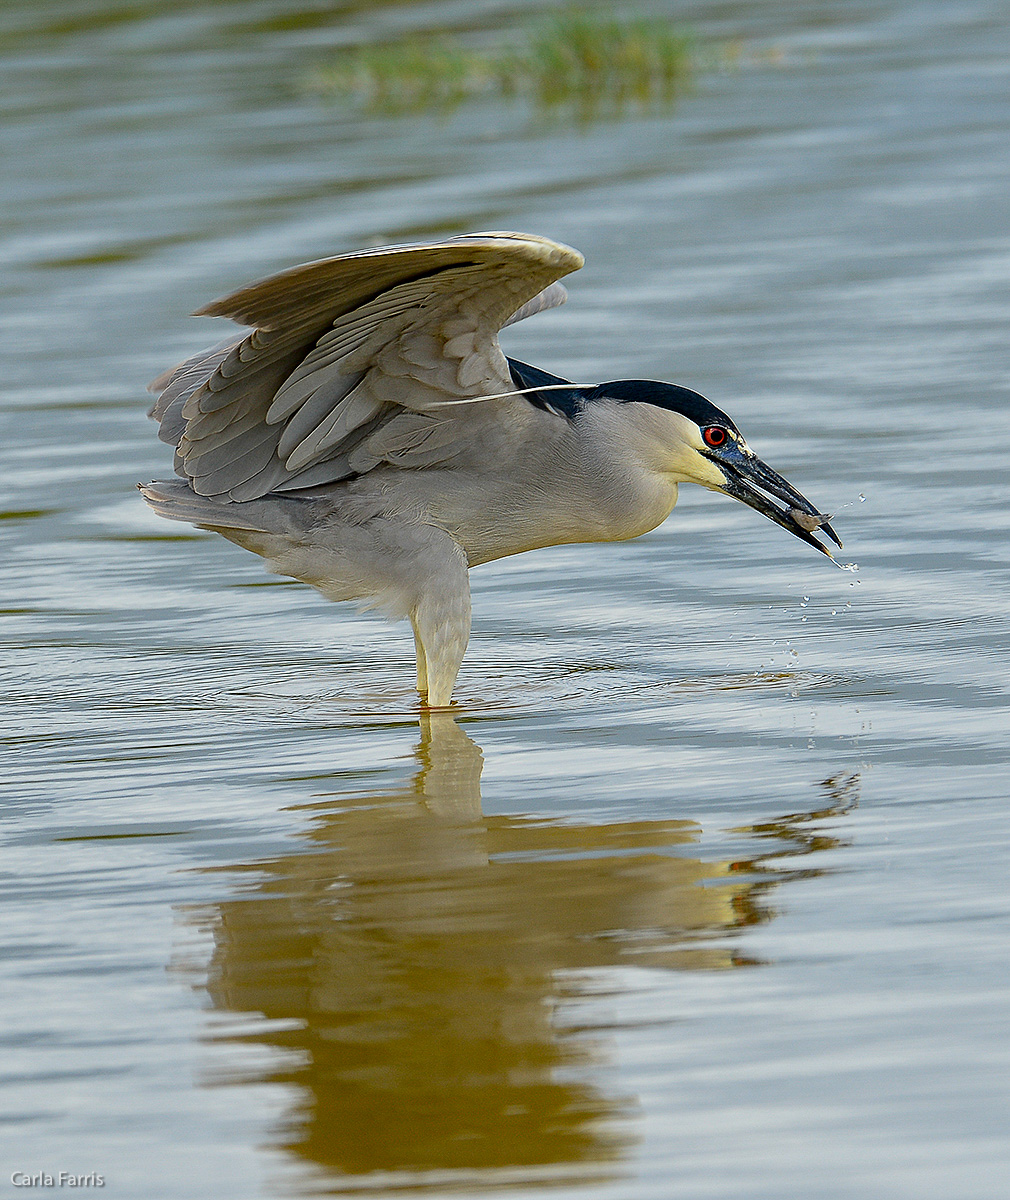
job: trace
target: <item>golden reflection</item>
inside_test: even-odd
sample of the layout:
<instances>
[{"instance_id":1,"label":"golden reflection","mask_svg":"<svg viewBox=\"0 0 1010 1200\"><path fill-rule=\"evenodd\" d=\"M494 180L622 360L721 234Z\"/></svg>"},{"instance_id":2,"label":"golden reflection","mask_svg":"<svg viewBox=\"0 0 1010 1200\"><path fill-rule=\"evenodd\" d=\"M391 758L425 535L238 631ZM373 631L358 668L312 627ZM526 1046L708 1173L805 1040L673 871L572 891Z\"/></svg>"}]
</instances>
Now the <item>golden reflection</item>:
<instances>
[{"instance_id":1,"label":"golden reflection","mask_svg":"<svg viewBox=\"0 0 1010 1200\"><path fill-rule=\"evenodd\" d=\"M217 1011L243 1016L242 1030L219 1030L218 1037L274 1052L251 1072L254 1079L293 1085L297 1099L277 1136L277 1144L326 1172L328 1190L371 1190L378 1182L425 1191L464 1178L529 1183L614 1178L633 1143L627 1131L635 1099L608 1091L601 1080L607 1057L606 1031L575 1015L576 1003L609 986L599 970L616 966L689 969L732 968L750 963L734 946L734 933L771 915L763 895L784 877L772 860L809 849L798 829L851 803L851 783L826 782L833 806L750 831L773 842L767 854L744 861L704 861L690 852L702 832L692 820L659 820L596 824L518 816L482 816L480 797L481 751L448 714L423 718L418 770L410 785L395 791L314 803L308 850L247 868L257 874L235 898L204 912L214 941L207 988Z\"/></svg>"}]
</instances>

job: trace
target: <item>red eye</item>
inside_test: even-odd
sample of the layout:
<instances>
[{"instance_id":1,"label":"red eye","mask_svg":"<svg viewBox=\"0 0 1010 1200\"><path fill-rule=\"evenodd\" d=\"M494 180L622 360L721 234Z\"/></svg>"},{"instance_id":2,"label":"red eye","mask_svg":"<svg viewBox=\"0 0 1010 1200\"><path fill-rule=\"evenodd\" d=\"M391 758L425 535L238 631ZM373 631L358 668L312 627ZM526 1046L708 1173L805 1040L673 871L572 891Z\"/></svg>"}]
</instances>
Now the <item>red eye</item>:
<instances>
[{"instance_id":1,"label":"red eye","mask_svg":"<svg viewBox=\"0 0 1010 1200\"><path fill-rule=\"evenodd\" d=\"M702 429L702 436L704 441L709 447L716 448L723 446L726 442L728 438L728 431L723 427L715 425Z\"/></svg>"}]
</instances>

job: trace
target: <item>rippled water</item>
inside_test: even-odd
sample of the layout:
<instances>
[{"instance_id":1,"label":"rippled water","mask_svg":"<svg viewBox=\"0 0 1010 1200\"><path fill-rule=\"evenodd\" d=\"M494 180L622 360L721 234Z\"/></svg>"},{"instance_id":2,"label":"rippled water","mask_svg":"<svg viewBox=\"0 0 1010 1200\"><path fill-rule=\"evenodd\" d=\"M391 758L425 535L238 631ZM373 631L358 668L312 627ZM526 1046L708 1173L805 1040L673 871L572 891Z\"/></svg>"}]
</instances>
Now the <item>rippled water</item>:
<instances>
[{"instance_id":1,"label":"rippled water","mask_svg":"<svg viewBox=\"0 0 1010 1200\"><path fill-rule=\"evenodd\" d=\"M0 1195L21 1195L12 1172L102 1174L107 1196L160 1197L410 1193L703 1198L1004 1197L1008 1175L1007 677L1010 425L1006 418L1010 18L996 2L687 4L667 8L712 44L745 39L740 69L707 71L676 109L583 126L495 102L389 120L324 104L299 88L304 72L345 41L429 28L509 36L545 4L36 3L3 7L0 137L4 160L0 478L3 637L4 919L0 1029L4 1052ZM218 332L182 314L239 283L295 261L370 244L482 228L521 228L561 238L587 253L567 306L507 332L507 350L578 380L651 375L698 388L732 413L760 454L830 511L859 573L842 572L744 507L688 488L668 524L632 544L545 550L474 571L475 632L460 680L458 718L417 722L410 632L331 605L219 539L147 514L132 485L167 473L168 455L144 417L146 380Z\"/></svg>"}]
</instances>

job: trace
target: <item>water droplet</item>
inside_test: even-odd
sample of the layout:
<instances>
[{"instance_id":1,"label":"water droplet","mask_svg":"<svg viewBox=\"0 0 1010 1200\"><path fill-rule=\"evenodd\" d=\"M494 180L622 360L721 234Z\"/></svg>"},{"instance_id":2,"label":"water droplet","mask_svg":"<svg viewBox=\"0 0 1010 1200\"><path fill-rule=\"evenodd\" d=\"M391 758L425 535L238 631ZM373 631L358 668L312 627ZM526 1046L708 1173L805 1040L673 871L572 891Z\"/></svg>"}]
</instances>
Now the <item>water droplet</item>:
<instances>
[{"instance_id":1,"label":"water droplet","mask_svg":"<svg viewBox=\"0 0 1010 1200\"><path fill-rule=\"evenodd\" d=\"M865 502L866 498L865 494L861 493L860 493L858 497L859 502L861 503Z\"/></svg>"},{"instance_id":2,"label":"water droplet","mask_svg":"<svg viewBox=\"0 0 1010 1200\"><path fill-rule=\"evenodd\" d=\"M832 617L833 616L837 615L837 610L832 608L831 613Z\"/></svg>"},{"instance_id":3,"label":"water droplet","mask_svg":"<svg viewBox=\"0 0 1010 1200\"><path fill-rule=\"evenodd\" d=\"M805 616L803 617L801 617L801 623L805 623L807 621L807 617Z\"/></svg>"}]
</instances>

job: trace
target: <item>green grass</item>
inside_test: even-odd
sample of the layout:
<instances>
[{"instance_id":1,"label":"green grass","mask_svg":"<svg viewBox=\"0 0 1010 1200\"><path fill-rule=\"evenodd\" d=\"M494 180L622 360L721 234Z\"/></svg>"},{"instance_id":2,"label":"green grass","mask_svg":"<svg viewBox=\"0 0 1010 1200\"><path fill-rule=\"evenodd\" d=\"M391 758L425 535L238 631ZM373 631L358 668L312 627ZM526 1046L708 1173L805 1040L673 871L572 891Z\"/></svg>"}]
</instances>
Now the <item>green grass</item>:
<instances>
[{"instance_id":1,"label":"green grass","mask_svg":"<svg viewBox=\"0 0 1010 1200\"><path fill-rule=\"evenodd\" d=\"M672 102L685 84L692 68L691 43L687 35L667 22L656 19L629 20L603 19L583 13L573 13L555 18L531 37L528 56L523 63L528 83L537 99L545 105L569 103L594 106L611 105L619 109L631 104L641 107Z\"/></svg>"},{"instance_id":2,"label":"green grass","mask_svg":"<svg viewBox=\"0 0 1010 1200\"><path fill-rule=\"evenodd\" d=\"M515 48L480 52L450 38L411 38L381 46L364 46L342 52L332 63L315 71L306 83L311 91L346 101L372 112L394 114L450 110L476 97L525 98L543 109L567 108L586 116L671 105L687 84L696 64L691 40L682 30L661 18L617 19L569 9L530 29Z\"/></svg>"}]
</instances>

